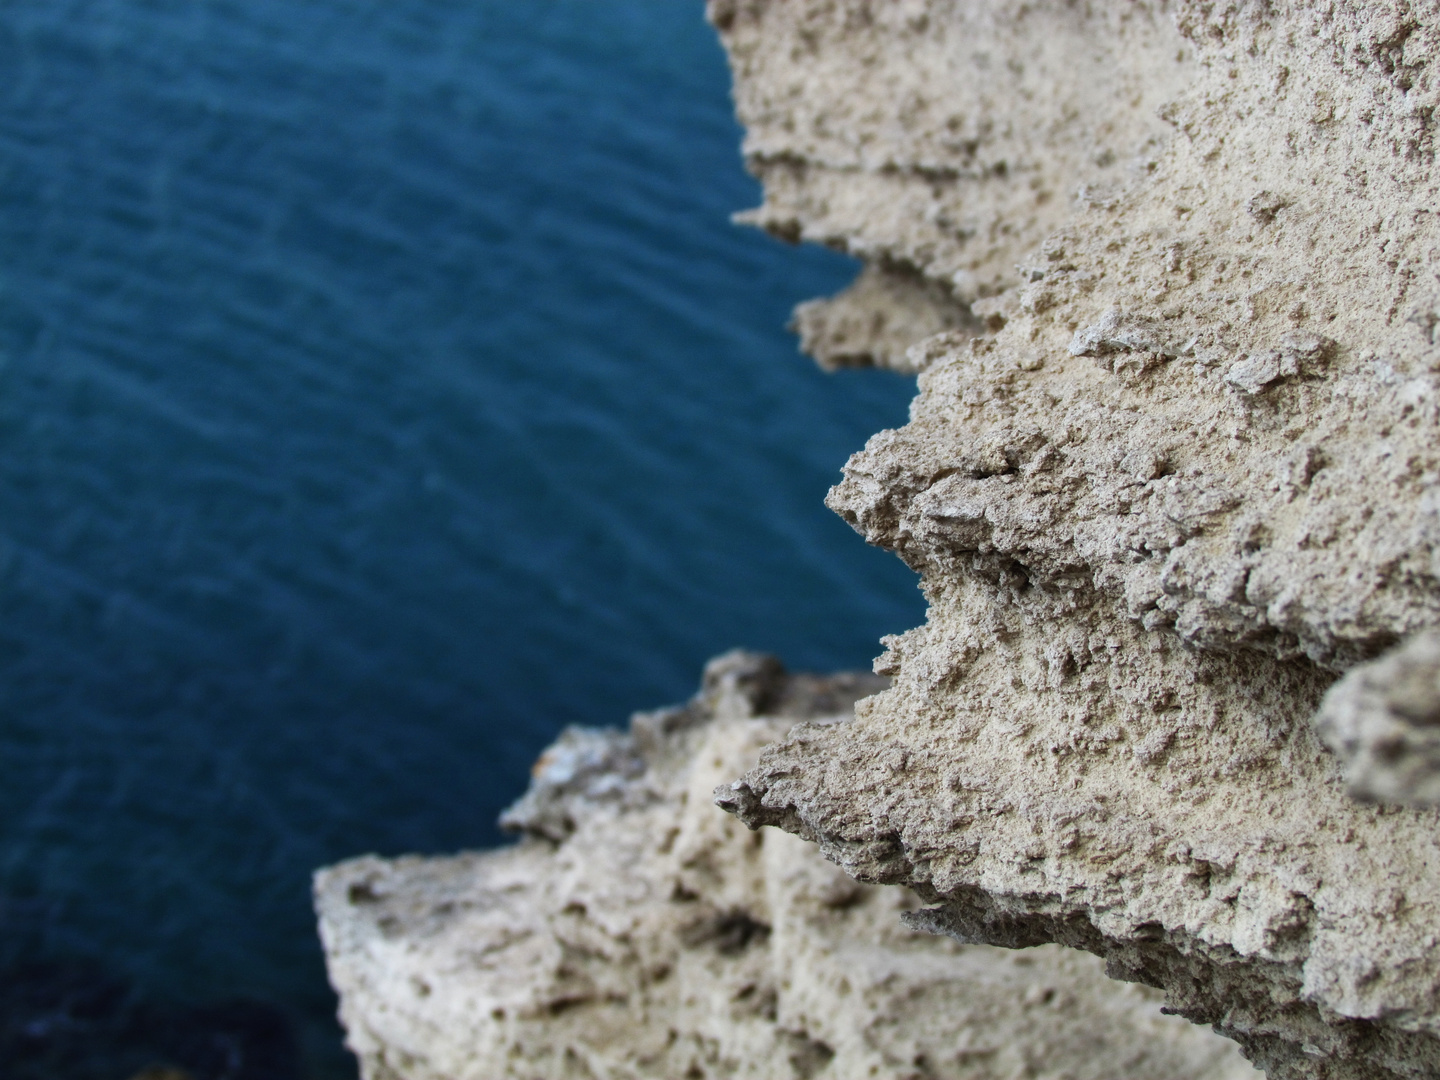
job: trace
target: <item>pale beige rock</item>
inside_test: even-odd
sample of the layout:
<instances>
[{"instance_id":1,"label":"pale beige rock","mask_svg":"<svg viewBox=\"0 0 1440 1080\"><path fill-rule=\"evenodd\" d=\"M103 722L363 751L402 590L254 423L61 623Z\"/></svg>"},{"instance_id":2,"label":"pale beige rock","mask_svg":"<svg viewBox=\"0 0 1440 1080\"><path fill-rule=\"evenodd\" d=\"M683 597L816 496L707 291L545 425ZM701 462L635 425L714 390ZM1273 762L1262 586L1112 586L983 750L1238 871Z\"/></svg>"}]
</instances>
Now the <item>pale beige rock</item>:
<instances>
[{"instance_id":1,"label":"pale beige rock","mask_svg":"<svg viewBox=\"0 0 1440 1080\"><path fill-rule=\"evenodd\" d=\"M865 267L852 285L834 297L801 303L796 309L792 328L799 332L801 348L827 369L877 366L914 374L924 367L927 358L909 354L918 337L930 337L949 331L974 331L980 325L967 306L955 300L947 286L925 280L914 273L874 264Z\"/></svg>"},{"instance_id":2,"label":"pale beige rock","mask_svg":"<svg viewBox=\"0 0 1440 1080\"><path fill-rule=\"evenodd\" d=\"M774 831L752 834L709 804L716 782L753 762L762 745L805 716L822 728L849 723L852 700L884 683L871 677L787 678L771 660L733 653L710 665L701 695L686 707L636 716L628 733L571 731L538 762L536 784L508 817L528 835L517 847L447 858L357 859L319 873L315 890L330 974L342 1000L341 1015L366 1080L529 1080L740 1077L768 1080L1091 1078L1247 1080L1255 1075L1232 1043L1160 1013L1158 993L1108 981L1097 959L1051 945L1019 953L962 944L903 928L899 914L917 906L912 894L857 884L796 838Z\"/></svg>"},{"instance_id":3,"label":"pale beige rock","mask_svg":"<svg viewBox=\"0 0 1440 1080\"><path fill-rule=\"evenodd\" d=\"M910 885L936 906L919 924L998 945L1058 941L1104 955L1113 974L1163 988L1176 1011L1221 1028L1276 1077L1422 1077L1440 1074L1440 825L1436 811L1363 804L1347 796L1341 768L1308 721L1336 675L1440 621L1439 242L1433 139L1440 5L1427 3L992 0L712 0L710 12L731 53L749 160L767 195L749 219L783 236L836 245L970 304L975 321L913 343L904 366L921 371L909 425L873 437L828 501L869 540L895 551L920 574L931 605L926 626L895 638L877 668L896 680L848 725L797 729L717 798L746 821L797 832L862 880Z\"/></svg>"},{"instance_id":4,"label":"pale beige rock","mask_svg":"<svg viewBox=\"0 0 1440 1080\"><path fill-rule=\"evenodd\" d=\"M1329 690L1315 719L1322 739L1342 758L1351 792L1357 797L1421 805L1440 805L1440 632L1430 631L1416 635L1399 648L1374 661L1357 666Z\"/></svg>"}]
</instances>

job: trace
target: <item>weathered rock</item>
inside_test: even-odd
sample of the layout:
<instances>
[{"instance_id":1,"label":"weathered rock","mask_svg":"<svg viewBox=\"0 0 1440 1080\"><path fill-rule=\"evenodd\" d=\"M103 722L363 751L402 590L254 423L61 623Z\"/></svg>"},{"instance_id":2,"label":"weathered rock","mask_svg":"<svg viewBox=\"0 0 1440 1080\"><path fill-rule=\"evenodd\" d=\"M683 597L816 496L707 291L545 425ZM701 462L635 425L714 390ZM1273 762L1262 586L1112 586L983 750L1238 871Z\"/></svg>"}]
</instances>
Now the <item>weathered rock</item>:
<instances>
[{"instance_id":1,"label":"weathered rock","mask_svg":"<svg viewBox=\"0 0 1440 1080\"><path fill-rule=\"evenodd\" d=\"M787 238L824 242L904 273L914 291L944 289L976 316L904 351L920 385L907 426L877 435L849 464L828 503L872 542L892 549L920 574L931 605L927 625L893 639L878 666L895 686L861 705L853 725L798 728L717 798L749 824L774 824L813 841L860 880L908 885L935 906L914 924L1011 947L1056 941L1103 955L1113 975L1163 988L1172 1009L1226 1032L1275 1077L1420 1077L1440 1074L1440 825L1435 810L1358 803L1309 719L1336 676L1440 621L1439 234L1433 140L1440 10L1436 2L1094 3L1035 0L712 0L710 12L731 53L748 159L767 195L748 219ZM1325 727L1345 747L1391 745L1338 721L1336 694ZM1386 781L1366 765L1371 795L1414 797L1420 773ZM1429 753L1425 722L1407 719L1410 762Z\"/></svg>"},{"instance_id":2,"label":"weathered rock","mask_svg":"<svg viewBox=\"0 0 1440 1080\"><path fill-rule=\"evenodd\" d=\"M796 308L793 328L799 332L801 348L827 369L877 366L914 374L923 369L929 357L909 351L917 340L951 331L974 331L980 323L967 306L955 300L946 286L925 280L917 274L881 265L868 265L851 286L832 298L804 302Z\"/></svg>"},{"instance_id":3,"label":"weathered rock","mask_svg":"<svg viewBox=\"0 0 1440 1080\"><path fill-rule=\"evenodd\" d=\"M571 730L541 759L531 789L507 818L527 836L517 847L447 858L356 859L318 874L316 896L331 977L342 997L342 1019L367 1080L529 1080L738 1077L828 1080L1015 1077L1246 1080L1255 1075L1233 1044L1160 1012L1158 993L1108 981L1096 959L1051 945L1019 953L953 942L902 927L899 915L918 906L912 893L857 884L796 838L772 830L755 836L709 804L713 784L752 763L762 746L802 719L822 729L848 723L854 699L885 685L873 676L787 677L772 658L734 652L711 663L698 698L683 707L635 716L628 732Z\"/></svg>"},{"instance_id":4,"label":"weathered rock","mask_svg":"<svg viewBox=\"0 0 1440 1080\"><path fill-rule=\"evenodd\" d=\"M1352 670L1329 690L1316 717L1317 728L1324 742L1343 759L1351 793L1362 798L1421 805L1440 805L1440 632L1430 631L1416 635L1397 650Z\"/></svg>"}]
</instances>

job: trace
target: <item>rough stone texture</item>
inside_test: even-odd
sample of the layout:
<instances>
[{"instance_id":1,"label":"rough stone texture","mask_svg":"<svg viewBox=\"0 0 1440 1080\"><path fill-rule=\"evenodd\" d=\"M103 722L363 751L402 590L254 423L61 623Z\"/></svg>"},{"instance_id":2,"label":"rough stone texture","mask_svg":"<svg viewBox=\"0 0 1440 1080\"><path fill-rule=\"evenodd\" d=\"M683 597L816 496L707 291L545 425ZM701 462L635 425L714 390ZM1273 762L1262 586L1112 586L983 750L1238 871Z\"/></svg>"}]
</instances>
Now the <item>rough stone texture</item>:
<instances>
[{"instance_id":1,"label":"rough stone texture","mask_svg":"<svg viewBox=\"0 0 1440 1080\"><path fill-rule=\"evenodd\" d=\"M799 332L801 348L827 369L877 366L914 374L923 364L923 358L910 356L909 350L916 340L949 331L978 329L979 324L967 306L956 301L947 287L903 271L873 264L865 267L852 285L835 297L809 301L797 306L792 328Z\"/></svg>"},{"instance_id":2,"label":"rough stone texture","mask_svg":"<svg viewBox=\"0 0 1440 1080\"><path fill-rule=\"evenodd\" d=\"M954 942L902 927L899 915L918 906L912 894L857 884L799 840L776 831L752 834L709 804L714 783L753 762L761 747L802 718L819 730L849 722L854 699L885 684L871 676L787 677L772 659L736 652L711 663L700 696L683 708L636 716L627 732L571 729L540 759L532 788L505 818L527 836L517 847L447 858L357 859L319 873L315 891L331 977L342 998L342 1018L367 1080L530 1080L743 1077L765 1080L1068 1078L1072 1080L1247 1080L1256 1075L1232 1043L1160 1012L1158 993L1107 981L1097 959L1051 945L1019 953Z\"/></svg>"},{"instance_id":3,"label":"rough stone texture","mask_svg":"<svg viewBox=\"0 0 1440 1080\"><path fill-rule=\"evenodd\" d=\"M716 798L750 825L773 824L811 840L860 880L908 885L935 906L913 924L1010 947L1057 941L1103 955L1112 975L1162 988L1172 1009L1234 1037L1273 1077L1425 1077L1440 1074L1440 825L1436 810L1357 802L1309 720L1335 677L1440 620L1440 439L1436 439L1440 258L1433 137L1440 5L1427 3L992 0L712 0L709 11L731 54L749 164L765 184L765 205L745 217L779 235L840 246L883 270L888 288L970 305L972 321L917 322L909 349L897 314L869 359L921 371L909 425L873 437L828 501L870 541L892 549L920 574L931 605L926 626L891 639L877 667L895 686L860 705L853 725L798 728ZM1324 724L1339 746L1373 738L1338 720L1340 689ZM1407 752L1428 753L1428 715L1406 719ZM1400 794L1366 771L1371 796Z\"/></svg>"},{"instance_id":4,"label":"rough stone texture","mask_svg":"<svg viewBox=\"0 0 1440 1080\"><path fill-rule=\"evenodd\" d=\"M1416 635L1403 646L1376 660L1353 669L1329 690L1315 719L1322 739L1343 759L1351 793L1361 798L1422 805L1440 804L1440 633L1430 631Z\"/></svg>"}]
</instances>

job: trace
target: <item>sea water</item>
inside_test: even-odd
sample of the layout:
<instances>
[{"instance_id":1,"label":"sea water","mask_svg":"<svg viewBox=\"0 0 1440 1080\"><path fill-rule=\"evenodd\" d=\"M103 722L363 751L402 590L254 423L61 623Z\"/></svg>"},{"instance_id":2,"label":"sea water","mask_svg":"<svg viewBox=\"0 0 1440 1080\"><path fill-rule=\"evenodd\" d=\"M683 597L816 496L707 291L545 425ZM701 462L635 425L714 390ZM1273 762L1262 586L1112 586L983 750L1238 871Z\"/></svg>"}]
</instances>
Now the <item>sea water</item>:
<instances>
[{"instance_id":1,"label":"sea water","mask_svg":"<svg viewBox=\"0 0 1440 1080\"><path fill-rule=\"evenodd\" d=\"M832 252L789 248L728 221L760 196L742 168L724 58L697 0L5 0L0 5L0 1079L125 1080L149 1062L183 1066L198 1080L349 1076L307 898L311 868L357 853L439 852L502 843L493 819L524 788L529 761L565 724L605 724L691 694L704 659L735 644L775 651L796 668L866 667L881 636L921 620L913 577L890 555L870 549L820 503L844 459L874 431L902 422L913 385L884 373L820 374L783 329L794 302L843 287L855 266Z\"/></svg>"}]
</instances>

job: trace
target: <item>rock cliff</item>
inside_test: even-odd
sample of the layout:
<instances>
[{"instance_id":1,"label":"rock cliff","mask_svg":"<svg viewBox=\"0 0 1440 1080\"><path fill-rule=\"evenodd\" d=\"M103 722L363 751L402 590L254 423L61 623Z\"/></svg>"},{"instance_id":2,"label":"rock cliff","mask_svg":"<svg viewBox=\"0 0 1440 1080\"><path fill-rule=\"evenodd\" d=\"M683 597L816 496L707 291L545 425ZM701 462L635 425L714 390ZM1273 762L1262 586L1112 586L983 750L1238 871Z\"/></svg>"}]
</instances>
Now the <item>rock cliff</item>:
<instances>
[{"instance_id":1,"label":"rock cliff","mask_svg":"<svg viewBox=\"0 0 1440 1080\"><path fill-rule=\"evenodd\" d=\"M911 926L1014 949L1056 942L1103 956L1110 975L1161 989L1171 1010L1232 1037L1273 1077L1415 1078L1440 1074L1440 750L1440 647L1428 633L1440 604L1440 440L1436 440L1440 259L1434 139L1440 9L1435 3L990 0L712 0L709 11L731 54L749 164L765 185L765 204L745 218L787 239L823 242L862 257L867 268L852 289L796 313L805 343L827 364L875 364L919 373L909 424L876 436L848 464L828 503L871 542L893 550L919 573L931 605L925 626L891 639L877 666L895 685L860 704L852 724L798 727L716 799L751 826L774 825L814 842L857 880L911 887L929 906L906 917Z\"/></svg>"},{"instance_id":2,"label":"rock cliff","mask_svg":"<svg viewBox=\"0 0 1440 1080\"><path fill-rule=\"evenodd\" d=\"M571 731L540 763L532 790L507 818L527 839L508 850L439 860L358 860L320 874L317 894L331 971L366 1078L1242 1076L1235 1045L1274 1079L1413 1080L1440 1075L1440 411L1440 249L1434 147L1440 0L709 0L709 14L730 53L748 165L764 184L764 205L740 217L787 240L829 244L864 260L854 286L796 310L802 345L827 367L877 365L917 376L911 420L854 455L828 503L871 542L892 550L919 574L930 604L926 625L890 639L876 669L889 683L791 677L747 654L719 660L688 707L637 717L627 733Z\"/></svg>"},{"instance_id":3,"label":"rock cliff","mask_svg":"<svg viewBox=\"0 0 1440 1080\"><path fill-rule=\"evenodd\" d=\"M801 720L822 728L850 721L853 700L884 685L872 676L788 677L772 658L736 652L711 662L700 695L684 707L635 716L628 731L572 728L539 760L530 790L504 819L526 837L517 847L447 858L356 859L318 874L315 892L331 976L342 997L342 1018L367 1080L529 1080L747 1077L762 1080L1034 1077L1079 1080L1248 1080L1255 1075L1233 1044L1161 1013L1158 993L1108 981L1098 959L1051 945L1022 953L937 938L900 925L900 914L918 907L912 893L858 884L797 838L770 830L754 835L710 804L711 787L753 763L761 748Z\"/></svg>"}]
</instances>

